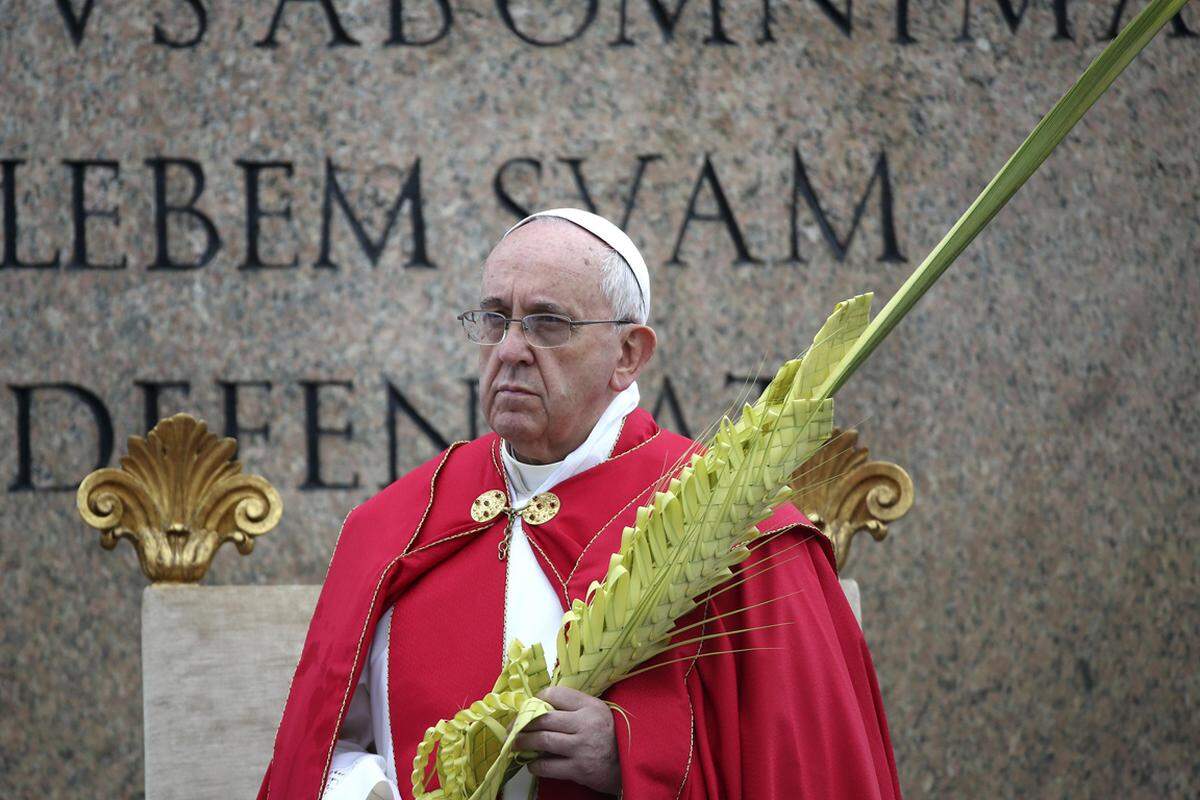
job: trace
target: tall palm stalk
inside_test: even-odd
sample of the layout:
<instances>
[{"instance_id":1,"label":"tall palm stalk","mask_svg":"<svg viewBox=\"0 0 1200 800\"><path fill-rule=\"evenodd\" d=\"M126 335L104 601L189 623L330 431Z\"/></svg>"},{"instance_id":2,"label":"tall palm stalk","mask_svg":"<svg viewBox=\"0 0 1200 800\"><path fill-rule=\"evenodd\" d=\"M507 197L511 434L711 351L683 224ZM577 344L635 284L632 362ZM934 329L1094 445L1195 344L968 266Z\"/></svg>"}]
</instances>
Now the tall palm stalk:
<instances>
[{"instance_id":1,"label":"tall palm stalk","mask_svg":"<svg viewBox=\"0 0 1200 800\"><path fill-rule=\"evenodd\" d=\"M557 643L559 663L550 675L539 645L512 644L509 663L490 694L429 730L419 747L412 776L414 795L425 800L492 800L520 763L512 742L519 731L551 707L533 695L552 683L598 695L665 649L706 637L680 638L689 627L679 628L676 621L696 607L698 598L730 578L732 568L747 558L760 521L789 496L788 477L831 435L833 395L1026 181L1121 72L1188 0L1154 0L1114 39L1043 118L958 221L868 325L869 294L840 303L805 355L784 365L756 403L746 407L736 423L723 419L701 455L696 453L650 504L637 510L635 527L627 528L605 576L566 612ZM435 750L439 788L427 793L427 765Z\"/></svg>"}]
</instances>

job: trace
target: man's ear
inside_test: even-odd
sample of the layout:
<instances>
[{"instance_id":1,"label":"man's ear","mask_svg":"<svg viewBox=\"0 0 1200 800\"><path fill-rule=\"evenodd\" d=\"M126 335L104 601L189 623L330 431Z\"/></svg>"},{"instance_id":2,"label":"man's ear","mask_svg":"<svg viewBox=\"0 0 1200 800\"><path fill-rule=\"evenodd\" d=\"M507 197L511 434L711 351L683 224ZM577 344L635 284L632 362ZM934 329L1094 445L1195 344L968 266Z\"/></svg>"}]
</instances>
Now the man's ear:
<instances>
[{"instance_id":1,"label":"man's ear","mask_svg":"<svg viewBox=\"0 0 1200 800\"><path fill-rule=\"evenodd\" d=\"M610 388L619 392L629 387L636 379L653 354L657 343L657 338L653 329L645 325L633 325L623 332L621 356L610 380Z\"/></svg>"}]
</instances>

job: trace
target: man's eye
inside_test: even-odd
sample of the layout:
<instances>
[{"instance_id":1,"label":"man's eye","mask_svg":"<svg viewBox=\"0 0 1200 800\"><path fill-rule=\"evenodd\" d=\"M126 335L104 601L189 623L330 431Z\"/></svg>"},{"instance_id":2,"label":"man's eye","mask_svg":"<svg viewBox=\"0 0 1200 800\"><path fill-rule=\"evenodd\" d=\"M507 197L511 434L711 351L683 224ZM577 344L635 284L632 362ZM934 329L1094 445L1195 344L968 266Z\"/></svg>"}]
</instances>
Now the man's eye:
<instances>
[{"instance_id":1,"label":"man's eye","mask_svg":"<svg viewBox=\"0 0 1200 800\"><path fill-rule=\"evenodd\" d=\"M561 327L567 323L565 320L555 316L545 315L534 315L529 318L530 325L545 329L553 329Z\"/></svg>"}]
</instances>

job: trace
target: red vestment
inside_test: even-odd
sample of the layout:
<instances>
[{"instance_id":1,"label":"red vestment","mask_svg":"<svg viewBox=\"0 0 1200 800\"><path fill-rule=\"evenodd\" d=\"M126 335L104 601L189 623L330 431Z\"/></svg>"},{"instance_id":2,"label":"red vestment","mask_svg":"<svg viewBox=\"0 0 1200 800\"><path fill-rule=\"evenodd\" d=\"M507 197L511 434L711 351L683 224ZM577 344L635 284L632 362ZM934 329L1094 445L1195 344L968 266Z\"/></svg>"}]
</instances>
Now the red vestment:
<instances>
[{"instance_id":1,"label":"red vestment","mask_svg":"<svg viewBox=\"0 0 1200 800\"><path fill-rule=\"evenodd\" d=\"M614 718L626 800L892 799L901 797L885 716L868 648L836 577L830 542L789 504L759 527L769 532L740 571L749 580L704 602L686 621L773 601L706 623L704 634L758 628L674 648L654 660L672 662L622 681L603 695L625 711ZM338 733L380 616L394 604L388 662L390 720L401 794L411 798L410 775L416 748L427 728L489 692L502 667L506 563L496 555L506 518L477 523L470 516L471 503L484 491L506 488L497 437L493 434L451 447L354 509L344 522L294 677L259 800L317 800L324 786ZM661 475L679 465L695 443L660 428L640 408L627 417L611 458L552 487L563 507L550 522L523 526L539 562L566 607L602 575L637 507L649 501ZM573 800L603 796L572 782L541 780L540 800Z\"/></svg>"}]
</instances>

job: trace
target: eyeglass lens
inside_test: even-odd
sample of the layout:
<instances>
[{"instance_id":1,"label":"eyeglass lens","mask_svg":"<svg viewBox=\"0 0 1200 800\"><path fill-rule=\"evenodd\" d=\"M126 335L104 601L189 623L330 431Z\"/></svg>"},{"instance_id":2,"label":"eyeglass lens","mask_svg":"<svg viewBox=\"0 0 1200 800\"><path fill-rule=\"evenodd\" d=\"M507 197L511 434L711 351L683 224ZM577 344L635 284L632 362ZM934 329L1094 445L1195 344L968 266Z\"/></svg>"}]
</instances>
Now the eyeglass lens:
<instances>
[{"instance_id":1,"label":"eyeglass lens","mask_svg":"<svg viewBox=\"0 0 1200 800\"><path fill-rule=\"evenodd\" d=\"M556 315L546 314L532 314L524 317L525 334L530 344L536 347L555 347L566 343L570 337L571 325L568 319ZM468 313L463 316L463 324L469 339L474 342L487 345L498 344L504 337L507 321L503 315L495 312L477 312Z\"/></svg>"}]
</instances>

